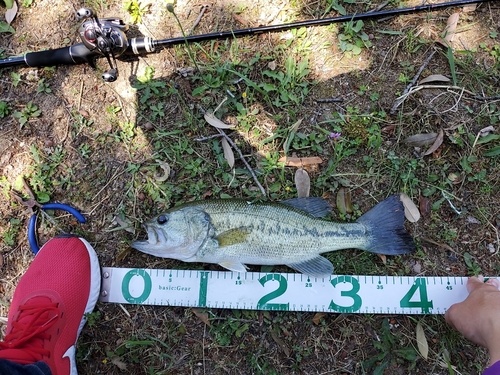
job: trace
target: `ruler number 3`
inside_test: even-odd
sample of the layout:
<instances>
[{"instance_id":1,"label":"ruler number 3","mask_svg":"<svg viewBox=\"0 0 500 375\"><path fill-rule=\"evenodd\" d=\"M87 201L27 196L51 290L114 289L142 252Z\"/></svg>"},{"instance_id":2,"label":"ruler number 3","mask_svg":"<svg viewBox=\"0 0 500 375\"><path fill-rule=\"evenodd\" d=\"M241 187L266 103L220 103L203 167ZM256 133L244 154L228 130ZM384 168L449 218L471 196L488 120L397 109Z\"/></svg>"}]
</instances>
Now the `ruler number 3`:
<instances>
[{"instance_id":1,"label":"ruler number 3","mask_svg":"<svg viewBox=\"0 0 500 375\"><path fill-rule=\"evenodd\" d=\"M360 290L360 285L358 280L350 276L341 276L333 278L330 282L334 288L341 283L350 283L353 288L339 292L341 297L350 297L352 300L352 304L347 306L339 305L332 300L329 305L329 309L337 312L346 313L350 313L358 311L362 305L362 299L358 293ZM421 308L423 313L430 313L430 311L433 307L433 301L428 299L426 284L426 280L423 278L416 278L409 290L400 301L400 308ZM418 299L413 299L418 290ZM376 288L379 289L379 284Z\"/></svg>"}]
</instances>

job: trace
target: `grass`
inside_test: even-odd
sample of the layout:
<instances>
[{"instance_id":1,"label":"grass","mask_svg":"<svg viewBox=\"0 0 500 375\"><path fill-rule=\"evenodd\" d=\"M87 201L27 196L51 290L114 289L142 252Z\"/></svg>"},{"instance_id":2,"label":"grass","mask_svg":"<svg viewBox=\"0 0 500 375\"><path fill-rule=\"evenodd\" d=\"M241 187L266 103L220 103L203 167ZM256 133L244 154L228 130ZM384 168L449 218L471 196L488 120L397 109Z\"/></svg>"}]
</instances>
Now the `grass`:
<instances>
[{"instance_id":1,"label":"grass","mask_svg":"<svg viewBox=\"0 0 500 375\"><path fill-rule=\"evenodd\" d=\"M89 219L87 226L75 227L70 218L56 213L58 225L89 238L104 266L197 269L220 269L214 265L190 264L151 257L130 250L129 242L140 235L143 221L176 204L192 200L230 197L263 198L250 173L237 158L234 170L228 167L220 140L194 141L217 132L204 120L203 111L212 111L227 97L216 115L223 121L237 126L228 133L245 155L270 199L278 201L295 197L294 170L278 160L284 155L320 156L325 162L310 169L311 195L324 197L334 204L339 187L350 189L355 212L341 215L335 208L331 220L353 221L387 195L403 191L416 202L428 201L430 210L419 222L406 225L417 241L417 252L410 256L381 258L358 250L339 251L326 254L338 274L397 275L498 275L498 241L499 151L498 123L500 112L496 100L475 100L465 90L484 96L499 96L495 73L500 65L498 39L491 21L473 24L479 15L474 13L462 22L486 35L478 45L437 53L422 75L447 74L464 91L423 90L409 96L394 116L388 112L427 57L435 42L423 30L443 28L440 18L403 18L381 24L368 21L315 29L299 29L279 34L179 46L139 60L130 75L132 62L120 62L121 79L114 85L101 84L98 73L76 67L39 71L40 78L23 69L2 72L3 87L0 93L0 119L15 130L16 148L6 149L13 167L8 169L4 158L0 180L4 199L0 229L5 271L13 279L0 279L7 297L12 291L17 277L23 273L27 261L17 262L18 253L29 260L24 230L25 210L10 203L8 194L20 174L26 178L40 202L63 201L79 207ZM143 374L206 373L282 374L287 373L475 373L485 366L485 353L449 328L440 315L420 317L308 313L204 309L209 326L189 309L174 307L120 306L102 303L90 317L78 346L78 363L81 374L125 372ZM161 2L147 7L138 2L93 1L88 3L106 16L120 13L134 20L142 28L162 17L157 33L180 35L179 26ZM289 20L331 11L363 12L375 3L357 4L345 1L318 2L317 8L293 1L280 17ZM437 132L444 128L443 145L431 155L424 156L404 141L409 135ZM431 350L427 360L420 358L414 333L417 322L422 325ZM219 17L214 9L197 32L213 31L236 20ZM240 17L257 20L261 12L255 4L233 5ZM175 8L184 29L188 30L195 14ZM59 231L44 221L39 228L42 242ZM13 40L22 44L31 37L18 25ZM481 129L491 125L497 130L486 137L478 136ZM340 102L317 102L316 99L341 98ZM120 96L127 90L134 91L135 99ZM127 223L134 233L117 228ZM7 315L2 297L0 315ZM272 270L290 272L282 265Z\"/></svg>"}]
</instances>

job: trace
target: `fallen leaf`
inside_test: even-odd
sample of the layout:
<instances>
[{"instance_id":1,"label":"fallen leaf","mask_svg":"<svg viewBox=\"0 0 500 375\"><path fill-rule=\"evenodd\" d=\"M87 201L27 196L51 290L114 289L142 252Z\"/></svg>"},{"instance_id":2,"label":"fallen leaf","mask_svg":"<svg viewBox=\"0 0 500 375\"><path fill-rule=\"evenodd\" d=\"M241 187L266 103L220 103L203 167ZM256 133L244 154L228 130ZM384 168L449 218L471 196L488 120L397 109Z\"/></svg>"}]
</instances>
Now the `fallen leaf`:
<instances>
[{"instance_id":1,"label":"fallen leaf","mask_svg":"<svg viewBox=\"0 0 500 375\"><path fill-rule=\"evenodd\" d=\"M421 196L419 198L419 209L422 216L423 217L428 217L430 216L431 208L430 200L427 197Z\"/></svg>"},{"instance_id":2,"label":"fallen leaf","mask_svg":"<svg viewBox=\"0 0 500 375\"><path fill-rule=\"evenodd\" d=\"M319 324L321 319L327 314L323 312L317 312L314 316L312 320L313 323L317 325Z\"/></svg>"},{"instance_id":3,"label":"fallen leaf","mask_svg":"<svg viewBox=\"0 0 500 375\"><path fill-rule=\"evenodd\" d=\"M275 332L271 328L271 336L275 342L279 345L287 357L291 356L290 355L290 350L281 338L279 338Z\"/></svg>"},{"instance_id":4,"label":"fallen leaf","mask_svg":"<svg viewBox=\"0 0 500 375\"><path fill-rule=\"evenodd\" d=\"M477 4L473 3L475 4L470 4L466 5L462 8L463 12L467 13L472 12L474 12L476 10L477 6Z\"/></svg>"},{"instance_id":5,"label":"fallen leaf","mask_svg":"<svg viewBox=\"0 0 500 375\"><path fill-rule=\"evenodd\" d=\"M424 153L423 154L424 156L429 155L433 153L442 145L444 136L444 132L441 128L432 146Z\"/></svg>"},{"instance_id":6,"label":"fallen leaf","mask_svg":"<svg viewBox=\"0 0 500 375\"><path fill-rule=\"evenodd\" d=\"M444 41L448 44L452 42L454 38L456 31L457 26L460 15L460 13L454 13L452 14L451 14L447 21L447 24L444 30Z\"/></svg>"},{"instance_id":7,"label":"fallen leaf","mask_svg":"<svg viewBox=\"0 0 500 375\"><path fill-rule=\"evenodd\" d=\"M384 265L386 265L387 260L386 255L382 254L378 254L376 255L380 258Z\"/></svg>"},{"instance_id":8,"label":"fallen leaf","mask_svg":"<svg viewBox=\"0 0 500 375\"><path fill-rule=\"evenodd\" d=\"M417 222L420 218L420 212L417 207L414 203L405 193L401 193L400 195L400 199L403 204L405 211L404 209L405 217L411 222Z\"/></svg>"},{"instance_id":9,"label":"fallen leaf","mask_svg":"<svg viewBox=\"0 0 500 375\"><path fill-rule=\"evenodd\" d=\"M162 182L167 180L170 176L171 169L168 163L160 160L156 160L156 161L159 165L159 166L163 171L163 175L155 173L154 176L155 180L159 182Z\"/></svg>"},{"instance_id":10,"label":"fallen leaf","mask_svg":"<svg viewBox=\"0 0 500 375\"><path fill-rule=\"evenodd\" d=\"M420 263L420 262L417 261L412 267L412 269L414 273L419 274L421 273L422 267Z\"/></svg>"},{"instance_id":11,"label":"fallen leaf","mask_svg":"<svg viewBox=\"0 0 500 375\"><path fill-rule=\"evenodd\" d=\"M226 138L222 138L221 142L224 154L225 159L227 160L228 164L231 169L234 167L235 161L235 157L232 148Z\"/></svg>"},{"instance_id":12,"label":"fallen leaf","mask_svg":"<svg viewBox=\"0 0 500 375\"><path fill-rule=\"evenodd\" d=\"M337 209L338 209L340 213L344 214L344 215L349 213L349 214L353 212L353 208L351 198L351 194L350 190L344 187L341 187L337 193L336 201Z\"/></svg>"},{"instance_id":13,"label":"fallen leaf","mask_svg":"<svg viewBox=\"0 0 500 375\"><path fill-rule=\"evenodd\" d=\"M286 166L299 167L310 165L315 165L320 164L324 161L319 157L307 157L301 158L291 156L293 157L283 157L278 160L279 162L283 162Z\"/></svg>"},{"instance_id":14,"label":"fallen leaf","mask_svg":"<svg viewBox=\"0 0 500 375\"><path fill-rule=\"evenodd\" d=\"M207 312L203 312L199 309L195 308L191 308L192 312L204 323L208 326L210 327L211 324L210 323Z\"/></svg>"},{"instance_id":15,"label":"fallen leaf","mask_svg":"<svg viewBox=\"0 0 500 375\"><path fill-rule=\"evenodd\" d=\"M418 349L420 354L424 359L428 359L428 352L429 350L427 341L424 330L420 323L417 323L416 330L416 336Z\"/></svg>"},{"instance_id":16,"label":"fallen leaf","mask_svg":"<svg viewBox=\"0 0 500 375\"><path fill-rule=\"evenodd\" d=\"M426 133L422 134L417 134L409 137L404 141L407 143L412 146L416 147L420 147L433 143L436 139L438 135L437 133Z\"/></svg>"},{"instance_id":17,"label":"fallen leaf","mask_svg":"<svg viewBox=\"0 0 500 375\"><path fill-rule=\"evenodd\" d=\"M485 137L491 133L495 131L495 129L494 127L490 125L480 130L480 132L479 132L481 137Z\"/></svg>"},{"instance_id":18,"label":"fallen leaf","mask_svg":"<svg viewBox=\"0 0 500 375\"><path fill-rule=\"evenodd\" d=\"M205 112L204 117L207 122L208 123L213 126L217 128L224 129L230 129L234 128L234 125L229 125L227 124L215 117L213 113L209 112Z\"/></svg>"},{"instance_id":19,"label":"fallen leaf","mask_svg":"<svg viewBox=\"0 0 500 375\"><path fill-rule=\"evenodd\" d=\"M121 357L117 356L115 356L111 358L111 363L112 363L116 366L122 371L126 371L127 369L127 364L122 361L121 362Z\"/></svg>"},{"instance_id":20,"label":"fallen leaf","mask_svg":"<svg viewBox=\"0 0 500 375\"><path fill-rule=\"evenodd\" d=\"M135 232L134 227L131 221L130 220L125 218L125 219L117 215L118 216L115 216L112 222L112 224L116 224L120 227L116 229L122 229L130 233L134 234Z\"/></svg>"},{"instance_id":21,"label":"fallen leaf","mask_svg":"<svg viewBox=\"0 0 500 375\"><path fill-rule=\"evenodd\" d=\"M12 7L5 12L5 18L6 22L10 25L14 19L16 15L18 10L18 6L16 1L15 0L12 4Z\"/></svg>"},{"instance_id":22,"label":"fallen leaf","mask_svg":"<svg viewBox=\"0 0 500 375\"><path fill-rule=\"evenodd\" d=\"M423 79L419 82L419 85L426 84L424 83L439 82L450 82L451 80L447 77L443 75L439 74L432 74L434 75L429 75L429 76Z\"/></svg>"},{"instance_id":23,"label":"fallen leaf","mask_svg":"<svg viewBox=\"0 0 500 375\"><path fill-rule=\"evenodd\" d=\"M302 198L309 197L310 187L310 178L308 174L303 168L298 168L295 174L295 183L297 190L297 194L298 198Z\"/></svg>"},{"instance_id":24,"label":"fallen leaf","mask_svg":"<svg viewBox=\"0 0 500 375\"><path fill-rule=\"evenodd\" d=\"M232 15L233 19L234 19L242 25L246 27L249 24L247 20L246 20L242 17L236 14L237 13L232 13Z\"/></svg>"},{"instance_id":25,"label":"fallen leaf","mask_svg":"<svg viewBox=\"0 0 500 375\"><path fill-rule=\"evenodd\" d=\"M276 70L277 66L277 64L275 60L271 61L268 64L268 68L272 71Z\"/></svg>"}]
</instances>

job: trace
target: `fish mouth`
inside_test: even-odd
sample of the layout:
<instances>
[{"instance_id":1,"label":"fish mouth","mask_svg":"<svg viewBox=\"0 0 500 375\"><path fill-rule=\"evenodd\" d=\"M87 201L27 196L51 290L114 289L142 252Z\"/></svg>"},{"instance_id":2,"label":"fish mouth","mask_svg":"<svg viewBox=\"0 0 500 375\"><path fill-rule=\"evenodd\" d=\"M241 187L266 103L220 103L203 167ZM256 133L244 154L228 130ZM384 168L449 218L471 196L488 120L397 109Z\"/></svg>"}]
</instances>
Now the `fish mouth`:
<instances>
[{"instance_id":1,"label":"fish mouth","mask_svg":"<svg viewBox=\"0 0 500 375\"><path fill-rule=\"evenodd\" d=\"M157 228L150 226L143 225L144 229L147 231L148 239L141 241L140 240L134 241L130 244L131 247L143 252L147 253L151 253L152 247L155 247L167 241L167 239L163 231Z\"/></svg>"}]
</instances>

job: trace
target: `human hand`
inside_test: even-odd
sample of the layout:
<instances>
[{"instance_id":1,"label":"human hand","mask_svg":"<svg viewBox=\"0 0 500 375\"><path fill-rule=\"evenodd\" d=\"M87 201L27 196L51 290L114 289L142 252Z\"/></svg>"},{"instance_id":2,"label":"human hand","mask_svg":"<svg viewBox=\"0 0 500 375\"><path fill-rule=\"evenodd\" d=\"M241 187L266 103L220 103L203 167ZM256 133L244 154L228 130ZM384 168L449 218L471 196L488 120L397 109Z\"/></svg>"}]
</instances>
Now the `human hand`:
<instances>
[{"instance_id":1,"label":"human hand","mask_svg":"<svg viewBox=\"0 0 500 375\"><path fill-rule=\"evenodd\" d=\"M445 318L448 323L467 338L476 343L488 349L490 356L490 365L500 360L500 282L496 279L489 279L485 284L483 276L469 278L467 282L468 297L462 302L454 304L446 311Z\"/></svg>"}]
</instances>

